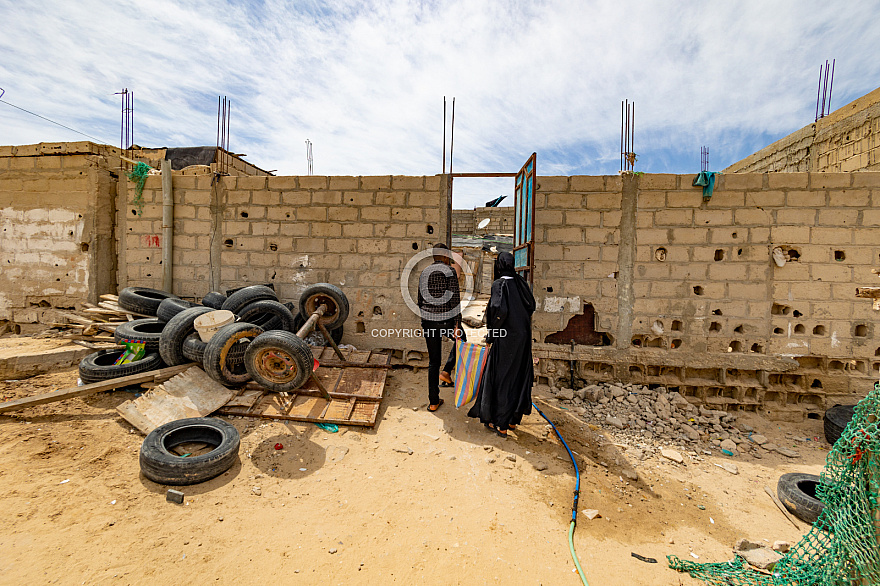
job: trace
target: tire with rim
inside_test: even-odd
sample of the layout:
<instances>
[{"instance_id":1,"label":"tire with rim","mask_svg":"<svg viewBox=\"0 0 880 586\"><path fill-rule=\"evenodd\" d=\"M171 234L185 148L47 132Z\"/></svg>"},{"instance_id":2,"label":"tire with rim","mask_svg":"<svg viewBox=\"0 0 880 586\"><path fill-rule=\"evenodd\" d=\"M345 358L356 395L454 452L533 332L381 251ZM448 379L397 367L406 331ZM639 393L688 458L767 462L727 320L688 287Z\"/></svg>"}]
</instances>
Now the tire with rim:
<instances>
[{"instance_id":1,"label":"tire with rim","mask_svg":"<svg viewBox=\"0 0 880 586\"><path fill-rule=\"evenodd\" d=\"M154 352L147 353L143 358L137 361L122 365L115 365L116 360L124 353L125 349L107 349L98 351L83 358L79 365L79 376L83 383L87 384L141 373L156 370L162 367L162 362L158 353Z\"/></svg>"},{"instance_id":2,"label":"tire with rim","mask_svg":"<svg viewBox=\"0 0 880 586\"><path fill-rule=\"evenodd\" d=\"M140 468L145 477L154 482L165 485L190 485L206 481L219 475L231 468L237 459L240 445L240 436L236 428L224 420L205 417L178 420L161 425L148 434L141 447L139 455ZM175 447L189 443L204 443L214 448L207 453L183 458L172 451Z\"/></svg>"},{"instance_id":3,"label":"tire with rim","mask_svg":"<svg viewBox=\"0 0 880 586\"><path fill-rule=\"evenodd\" d=\"M201 364L203 363L204 351L207 344L201 340L198 332L194 332L185 337L181 350L182 354L189 360Z\"/></svg>"},{"instance_id":4,"label":"tire with rim","mask_svg":"<svg viewBox=\"0 0 880 586\"><path fill-rule=\"evenodd\" d=\"M313 332L306 336L305 340L309 343L318 346L327 346L329 345L324 338L323 333L317 328ZM337 328L328 330L333 340L337 345L341 343L344 331L344 326L340 326ZM291 331L294 333L298 332L305 322L299 314L294 315L294 327Z\"/></svg>"},{"instance_id":5,"label":"tire with rim","mask_svg":"<svg viewBox=\"0 0 880 586\"><path fill-rule=\"evenodd\" d=\"M820 482L820 477L816 475L800 473L788 473L781 476L777 485L777 494L779 499L783 504L793 515L806 522L811 524L815 523L824 508L824 504L816 498L816 489Z\"/></svg>"},{"instance_id":6,"label":"tire with rim","mask_svg":"<svg viewBox=\"0 0 880 586\"><path fill-rule=\"evenodd\" d=\"M170 366L180 365L189 362L182 352L183 341L196 330L193 323L196 318L203 314L214 310L207 307L198 306L183 310L171 319L166 325L160 337L159 351L163 361Z\"/></svg>"},{"instance_id":7,"label":"tire with rim","mask_svg":"<svg viewBox=\"0 0 880 586\"><path fill-rule=\"evenodd\" d=\"M202 305L216 309L222 309L223 303L227 300L227 296L220 292L216 291L212 291L205 295L202 300Z\"/></svg>"},{"instance_id":8,"label":"tire with rim","mask_svg":"<svg viewBox=\"0 0 880 586\"><path fill-rule=\"evenodd\" d=\"M239 322L224 326L216 331L206 346L203 361L203 367L206 373L213 379L226 386L240 386L249 381L251 377L243 361L233 360L234 356L243 356L252 340L257 337L265 331L258 326L244 322Z\"/></svg>"},{"instance_id":9,"label":"tire with rim","mask_svg":"<svg viewBox=\"0 0 880 586\"><path fill-rule=\"evenodd\" d=\"M157 318L145 318L134 320L117 326L114 332L114 338L117 344L122 344L124 340L135 340L144 341L146 352L157 352L159 348L159 343L161 334L166 324Z\"/></svg>"},{"instance_id":10,"label":"tire with rim","mask_svg":"<svg viewBox=\"0 0 880 586\"><path fill-rule=\"evenodd\" d=\"M340 288L328 283L319 283L306 288L300 298L299 305L299 313L306 321L322 303L328 307L325 313L320 319L321 323L329 330L337 328L343 324L349 315L349 303L345 295Z\"/></svg>"},{"instance_id":11,"label":"tire with rim","mask_svg":"<svg viewBox=\"0 0 880 586\"><path fill-rule=\"evenodd\" d=\"M260 326L266 331L279 329L289 331L294 327L294 315L285 305L273 300L263 300L250 303L242 308L237 314L242 321Z\"/></svg>"},{"instance_id":12,"label":"tire with rim","mask_svg":"<svg viewBox=\"0 0 880 586\"><path fill-rule=\"evenodd\" d=\"M267 300L272 300L277 301L277 296L273 290L263 285L253 285L238 290L230 295L222 305L221 309L228 310L236 314L247 305L256 301Z\"/></svg>"},{"instance_id":13,"label":"tire with rim","mask_svg":"<svg viewBox=\"0 0 880 586\"><path fill-rule=\"evenodd\" d=\"M127 287L122 290L118 297L118 305L122 308L133 312L152 316L156 315L160 303L165 299L178 297L170 293L160 290L144 287Z\"/></svg>"},{"instance_id":14,"label":"tire with rim","mask_svg":"<svg viewBox=\"0 0 880 586\"><path fill-rule=\"evenodd\" d=\"M182 311L189 308L198 306L197 304L180 299L172 298L164 300L160 303L156 312L156 316L159 320L167 323L176 315Z\"/></svg>"},{"instance_id":15,"label":"tire with rim","mask_svg":"<svg viewBox=\"0 0 880 586\"><path fill-rule=\"evenodd\" d=\"M824 430L824 434L827 442L833 446L840 437L854 414L854 405L835 405L826 411L823 418Z\"/></svg>"},{"instance_id":16,"label":"tire with rim","mask_svg":"<svg viewBox=\"0 0 880 586\"><path fill-rule=\"evenodd\" d=\"M287 392L301 387L312 372L314 360L310 346L304 341L291 332L278 330L265 332L254 339L247 348L244 361L247 371L257 383L269 390L277 392Z\"/></svg>"}]
</instances>

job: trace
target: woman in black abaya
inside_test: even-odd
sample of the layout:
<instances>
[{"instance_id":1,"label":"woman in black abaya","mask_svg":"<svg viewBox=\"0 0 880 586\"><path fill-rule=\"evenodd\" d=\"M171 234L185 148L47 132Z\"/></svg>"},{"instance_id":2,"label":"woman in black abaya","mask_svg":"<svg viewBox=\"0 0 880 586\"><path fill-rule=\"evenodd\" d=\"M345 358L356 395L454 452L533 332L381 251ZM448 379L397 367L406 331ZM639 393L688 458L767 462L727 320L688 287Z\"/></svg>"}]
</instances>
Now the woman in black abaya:
<instances>
[{"instance_id":1,"label":"woman in black abaya","mask_svg":"<svg viewBox=\"0 0 880 586\"><path fill-rule=\"evenodd\" d=\"M467 416L476 418L505 438L508 429L512 429L521 422L522 416L531 413L531 391L533 379L531 316L535 309L535 301L528 283L515 272L513 254L504 251L497 258L495 264L495 280L492 285L491 296L487 310L488 341L490 349L479 393Z\"/></svg>"}]
</instances>

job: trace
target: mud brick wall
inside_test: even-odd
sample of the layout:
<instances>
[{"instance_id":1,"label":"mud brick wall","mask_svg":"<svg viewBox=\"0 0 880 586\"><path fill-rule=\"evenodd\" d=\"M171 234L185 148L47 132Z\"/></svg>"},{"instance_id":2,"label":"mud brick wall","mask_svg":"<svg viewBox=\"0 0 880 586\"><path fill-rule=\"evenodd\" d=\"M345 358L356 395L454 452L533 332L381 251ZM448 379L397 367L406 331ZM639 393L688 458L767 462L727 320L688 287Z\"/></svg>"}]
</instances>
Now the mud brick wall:
<instances>
[{"instance_id":1,"label":"mud brick wall","mask_svg":"<svg viewBox=\"0 0 880 586\"><path fill-rule=\"evenodd\" d=\"M378 328L419 328L419 319L406 307L400 287L401 272L409 259L443 237L447 220L446 194L440 192L440 177L369 176L225 177L174 175L173 292L185 298L201 299L207 292L254 284L272 283L282 300L297 300L307 285L325 281L341 287L349 299L352 311L346 326L345 341L360 347L412 347L412 339L374 338L371 331ZM120 266L126 267L119 286L162 286L162 198L161 177L147 179L143 195L145 203L143 215L137 216L131 202L131 182L126 193L120 193Z\"/></svg>"},{"instance_id":2,"label":"mud brick wall","mask_svg":"<svg viewBox=\"0 0 880 586\"><path fill-rule=\"evenodd\" d=\"M611 177L538 177L535 292L541 310L534 318L537 354L560 359L556 372L543 370L548 380L568 378L568 367L558 346L543 343L546 336L561 330L589 302L596 310L596 329L609 333L612 344L609 348L584 350L579 366L582 379L621 379L675 386L695 400L730 408L759 409L776 413L821 411L827 403L866 394L880 373L880 338L870 300L854 298L856 286L875 285L877 277L870 272L880 264L880 172L739 174L720 176L711 200L705 201L689 175L654 175ZM775 246L783 250L787 262L779 268L770 257Z\"/></svg>"},{"instance_id":3,"label":"mud brick wall","mask_svg":"<svg viewBox=\"0 0 880 586\"><path fill-rule=\"evenodd\" d=\"M93 143L43 143L35 145L0 147L0 320L10 320L22 323L34 323L42 320L45 310L50 307L73 307L76 303L88 300L95 302L99 294L115 292L115 253L112 238L115 198L115 181L108 167L108 160Z\"/></svg>"},{"instance_id":4,"label":"mud brick wall","mask_svg":"<svg viewBox=\"0 0 880 586\"><path fill-rule=\"evenodd\" d=\"M833 112L829 115L781 139L725 169L725 173L784 172L848 172L860 170L880 171L880 88Z\"/></svg>"}]
</instances>

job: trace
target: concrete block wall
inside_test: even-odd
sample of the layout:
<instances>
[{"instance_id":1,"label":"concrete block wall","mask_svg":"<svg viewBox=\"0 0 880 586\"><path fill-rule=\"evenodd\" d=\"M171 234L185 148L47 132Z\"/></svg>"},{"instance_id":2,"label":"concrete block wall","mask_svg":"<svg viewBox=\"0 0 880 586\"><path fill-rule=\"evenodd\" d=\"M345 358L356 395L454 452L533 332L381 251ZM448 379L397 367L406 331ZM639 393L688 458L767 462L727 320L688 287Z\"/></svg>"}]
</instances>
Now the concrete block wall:
<instances>
[{"instance_id":1,"label":"concrete block wall","mask_svg":"<svg viewBox=\"0 0 880 586\"><path fill-rule=\"evenodd\" d=\"M507 207L479 207L472 210L453 210L452 217L452 231L456 234L514 234L514 210L512 206ZM489 225L481 229L476 228L480 222L486 218L490 219Z\"/></svg>"},{"instance_id":2,"label":"concrete block wall","mask_svg":"<svg viewBox=\"0 0 880 586\"><path fill-rule=\"evenodd\" d=\"M48 307L70 307L87 300L94 302L99 294L115 292L115 252L112 241L115 183L106 157L91 143L49 143L12 147L0 147L0 280L0 319L26 323L39 322Z\"/></svg>"},{"instance_id":3,"label":"concrete block wall","mask_svg":"<svg viewBox=\"0 0 880 586\"><path fill-rule=\"evenodd\" d=\"M370 332L377 328L418 328L419 320L405 305L400 286L401 272L411 257L444 237L447 217L445 192L440 192L440 177L367 176L225 177L174 175L173 180L174 199L173 292L183 297L199 299L208 292L251 284L273 283L282 300L296 300L307 285L325 281L341 287L349 298L352 313L346 325L346 340L360 347L411 347L412 339L374 339ZM145 205L143 215L135 215L129 192L120 195L120 231L125 273L119 285L160 287L162 271L162 200L161 177L148 177L143 194Z\"/></svg>"},{"instance_id":4,"label":"concrete block wall","mask_svg":"<svg viewBox=\"0 0 880 586\"><path fill-rule=\"evenodd\" d=\"M736 174L719 176L713 197L705 202L691 175L655 175L612 177L539 177L536 217L536 295L541 311L534 316L536 348L548 334L561 330L587 301L596 308L597 328L612 334L614 350L632 366L622 371L610 351L606 357L609 375L648 382L675 383L700 400L718 404L780 409L821 408L829 401L866 393L880 373L880 332L875 333L876 314L868 300L854 298L856 286L875 285L877 277L870 272L880 263L880 173L845 173ZM797 368L789 372L756 360L760 357L797 360ZM772 250L779 246L788 261L780 268L772 261ZM708 355L725 359L701 370L699 365Z\"/></svg>"}]
</instances>

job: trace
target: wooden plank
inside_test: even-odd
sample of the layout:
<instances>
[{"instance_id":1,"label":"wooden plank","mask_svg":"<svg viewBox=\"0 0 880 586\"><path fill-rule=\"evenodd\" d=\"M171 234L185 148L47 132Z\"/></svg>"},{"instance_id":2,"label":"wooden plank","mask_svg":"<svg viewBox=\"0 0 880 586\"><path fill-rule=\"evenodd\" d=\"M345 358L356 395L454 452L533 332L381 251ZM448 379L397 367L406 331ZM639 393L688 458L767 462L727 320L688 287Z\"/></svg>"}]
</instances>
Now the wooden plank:
<instances>
[{"instance_id":1,"label":"wooden plank","mask_svg":"<svg viewBox=\"0 0 880 586\"><path fill-rule=\"evenodd\" d=\"M152 381L161 382L185 370L194 364L189 363L188 364L170 367L154 371L127 376L71 388L62 389L26 398L0 403L0 413L15 411L38 405L62 401L67 399L86 396L131 385Z\"/></svg>"},{"instance_id":2,"label":"wooden plank","mask_svg":"<svg viewBox=\"0 0 880 586\"><path fill-rule=\"evenodd\" d=\"M163 384L135 399L127 401L117 407L117 412L130 423L146 435L159 426L169 422L187 418L207 416L226 404L236 392L211 379L200 367L194 366L173 377Z\"/></svg>"}]
</instances>

